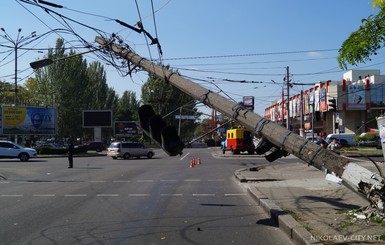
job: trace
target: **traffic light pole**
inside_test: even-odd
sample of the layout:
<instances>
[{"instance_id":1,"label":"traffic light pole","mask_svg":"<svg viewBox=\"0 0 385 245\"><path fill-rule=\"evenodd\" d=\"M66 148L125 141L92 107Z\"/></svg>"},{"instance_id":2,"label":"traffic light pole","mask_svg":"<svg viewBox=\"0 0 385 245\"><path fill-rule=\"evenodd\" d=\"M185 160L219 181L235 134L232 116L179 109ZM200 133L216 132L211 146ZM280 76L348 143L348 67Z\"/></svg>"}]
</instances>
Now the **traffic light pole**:
<instances>
[{"instance_id":1,"label":"traffic light pole","mask_svg":"<svg viewBox=\"0 0 385 245\"><path fill-rule=\"evenodd\" d=\"M350 188L366 197L377 209L384 210L385 194L385 179L378 174L372 172L349 160L310 141L306 140L298 134L293 133L289 130L246 109L240 104L235 103L216 93L180 76L176 73L143 58L129 50L116 45L101 37L96 37L96 42L103 46L108 50L125 59L148 72L154 74L197 100L229 117L249 129L254 131L258 137L265 139L278 148L294 155L310 165L312 165L320 170L332 173L341 178L342 182Z\"/></svg>"}]
</instances>

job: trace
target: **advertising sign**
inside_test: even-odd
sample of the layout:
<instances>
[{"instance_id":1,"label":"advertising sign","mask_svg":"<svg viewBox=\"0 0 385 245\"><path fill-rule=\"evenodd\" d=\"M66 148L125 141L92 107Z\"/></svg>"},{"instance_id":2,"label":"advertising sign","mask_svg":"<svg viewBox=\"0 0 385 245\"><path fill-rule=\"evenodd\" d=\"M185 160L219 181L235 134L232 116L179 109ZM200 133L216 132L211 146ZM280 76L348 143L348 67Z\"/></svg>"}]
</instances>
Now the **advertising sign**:
<instances>
[{"instance_id":1,"label":"advertising sign","mask_svg":"<svg viewBox=\"0 0 385 245\"><path fill-rule=\"evenodd\" d=\"M115 134L116 136L120 136L135 135L139 133L139 131L137 125L135 121L115 121L114 126Z\"/></svg>"},{"instance_id":2,"label":"advertising sign","mask_svg":"<svg viewBox=\"0 0 385 245\"><path fill-rule=\"evenodd\" d=\"M24 107L6 106L2 106L2 126L4 135L8 134L31 135L56 135L56 108L34 107Z\"/></svg>"},{"instance_id":3,"label":"advertising sign","mask_svg":"<svg viewBox=\"0 0 385 245\"><path fill-rule=\"evenodd\" d=\"M365 91L365 86L363 85L348 85L348 107L351 109L364 109L366 108Z\"/></svg>"},{"instance_id":4,"label":"advertising sign","mask_svg":"<svg viewBox=\"0 0 385 245\"><path fill-rule=\"evenodd\" d=\"M385 117L377 117L377 122L381 144L384 157L385 160L385 146L384 148L385 140Z\"/></svg>"},{"instance_id":5,"label":"advertising sign","mask_svg":"<svg viewBox=\"0 0 385 245\"><path fill-rule=\"evenodd\" d=\"M83 111L83 127L85 128L104 127L112 127L112 111L110 110L87 110Z\"/></svg>"},{"instance_id":6,"label":"advertising sign","mask_svg":"<svg viewBox=\"0 0 385 245\"><path fill-rule=\"evenodd\" d=\"M243 96L243 103L244 107L245 107L250 110L253 111L254 111L254 96Z\"/></svg>"}]
</instances>

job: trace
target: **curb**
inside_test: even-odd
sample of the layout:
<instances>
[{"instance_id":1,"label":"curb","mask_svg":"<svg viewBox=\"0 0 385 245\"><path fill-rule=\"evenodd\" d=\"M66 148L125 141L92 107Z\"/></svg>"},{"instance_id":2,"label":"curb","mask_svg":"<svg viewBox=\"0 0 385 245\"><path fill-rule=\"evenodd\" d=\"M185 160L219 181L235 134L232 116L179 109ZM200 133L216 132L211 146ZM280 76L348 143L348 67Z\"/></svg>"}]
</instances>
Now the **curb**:
<instances>
[{"instance_id":1,"label":"curb","mask_svg":"<svg viewBox=\"0 0 385 245\"><path fill-rule=\"evenodd\" d=\"M248 187L248 192L254 199L273 220L277 223L279 228L287 235L288 235L295 244L304 245L319 245L324 244L315 240L311 240L312 234L308 231L297 221L289 214L288 214L271 200L266 197L257 187ZM248 169L241 169L234 172L234 176L242 183L246 182L251 181L250 178L246 178L241 172Z\"/></svg>"}]
</instances>

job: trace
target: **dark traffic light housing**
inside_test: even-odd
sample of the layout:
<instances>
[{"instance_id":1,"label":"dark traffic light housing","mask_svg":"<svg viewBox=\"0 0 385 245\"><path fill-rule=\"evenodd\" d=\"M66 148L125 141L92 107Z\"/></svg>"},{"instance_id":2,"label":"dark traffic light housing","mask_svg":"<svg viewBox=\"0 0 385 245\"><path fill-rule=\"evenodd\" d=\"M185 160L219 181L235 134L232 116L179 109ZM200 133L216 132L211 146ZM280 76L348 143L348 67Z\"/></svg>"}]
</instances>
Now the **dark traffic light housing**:
<instances>
[{"instance_id":1,"label":"dark traffic light housing","mask_svg":"<svg viewBox=\"0 0 385 245\"><path fill-rule=\"evenodd\" d=\"M171 156L181 155L184 145L181 141L177 131L175 127L171 126L167 126L164 120L160 115L156 114L151 105L142 105L138 110L140 125L144 132L151 138L160 145L167 154Z\"/></svg>"},{"instance_id":2,"label":"dark traffic light housing","mask_svg":"<svg viewBox=\"0 0 385 245\"><path fill-rule=\"evenodd\" d=\"M288 156L290 154L286 151L281 149L273 144L269 141L263 138L259 138L259 142L257 144L255 148L256 153L260 155L263 154L265 154L265 159L270 162L272 162L278 159L279 158Z\"/></svg>"},{"instance_id":3,"label":"dark traffic light housing","mask_svg":"<svg viewBox=\"0 0 385 245\"><path fill-rule=\"evenodd\" d=\"M328 107L329 105L329 111L337 111L337 102L335 98L327 100L329 101Z\"/></svg>"}]
</instances>

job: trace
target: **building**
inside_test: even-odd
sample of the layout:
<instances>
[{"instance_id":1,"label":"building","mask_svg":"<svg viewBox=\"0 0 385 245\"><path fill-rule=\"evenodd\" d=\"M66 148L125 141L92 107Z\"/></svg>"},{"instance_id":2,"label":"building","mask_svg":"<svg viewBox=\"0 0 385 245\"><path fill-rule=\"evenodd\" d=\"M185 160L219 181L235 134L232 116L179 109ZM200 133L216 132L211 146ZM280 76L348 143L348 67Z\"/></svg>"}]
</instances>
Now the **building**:
<instances>
[{"instance_id":1,"label":"building","mask_svg":"<svg viewBox=\"0 0 385 245\"><path fill-rule=\"evenodd\" d=\"M359 134L370 130L367 126L369 112L377 109L380 115L385 109L385 75L380 75L380 70L352 70L343 74L342 81L320 81L315 83L314 87L290 97L289 102L289 108L286 107L287 99L285 98L275 102L265 109L265 118L280 123L285 124L287 119L287 108L290 112L290 129L294 132L304 136L304 134L313 132L317 134L324 133L354 133ZM332 110L331 105L333 99L335 99L336 105L336 111Z\"/></svg>"}]
</instances>

